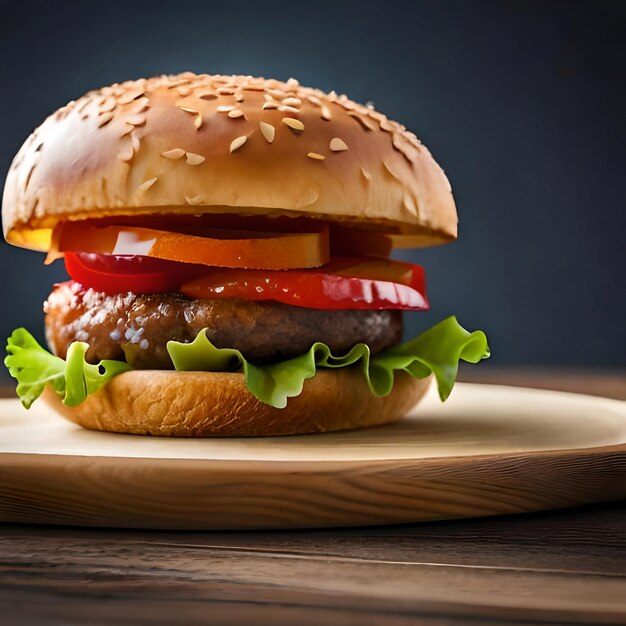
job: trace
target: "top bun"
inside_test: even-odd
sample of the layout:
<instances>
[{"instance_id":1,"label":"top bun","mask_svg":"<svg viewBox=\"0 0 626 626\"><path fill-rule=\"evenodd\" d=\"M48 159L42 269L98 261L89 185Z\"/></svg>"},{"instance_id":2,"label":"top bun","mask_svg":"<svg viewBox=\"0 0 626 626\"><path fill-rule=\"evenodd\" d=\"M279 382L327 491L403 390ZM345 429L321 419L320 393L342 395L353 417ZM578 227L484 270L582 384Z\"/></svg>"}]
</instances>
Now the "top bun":
<instances>
[{"instance_id":1,"label":"top bun","mask_svg":"<svg viewBox=\"0 0 626 626\"><path fill-rule=\"evenodd\" d=\"M447 177L414 134L370 107L351 102L347 97L300 86L294 78L284 82L246 76L215 76L187 73L115 84L89 93L55 112L28 138L13 161L5 185L2 211L5 236L9 242L39 250L48 250L51 230L58 221L147 213L223 213L308 216L406 236L404 244L420 246L433 245L454 239L457 231L456 209Z\"/></svg>"}]
</instances>

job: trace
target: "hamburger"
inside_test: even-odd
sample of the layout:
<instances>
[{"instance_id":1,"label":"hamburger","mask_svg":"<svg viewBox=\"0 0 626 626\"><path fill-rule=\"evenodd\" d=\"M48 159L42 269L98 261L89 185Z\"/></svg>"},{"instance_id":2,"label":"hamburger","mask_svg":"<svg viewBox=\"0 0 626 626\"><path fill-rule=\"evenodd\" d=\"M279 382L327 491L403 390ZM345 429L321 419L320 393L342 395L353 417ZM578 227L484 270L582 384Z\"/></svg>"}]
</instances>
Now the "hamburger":
<instances>
[{"instance_id":1,"label":"hamburger","mask_svg":"<svg viewBox=\"0 0 626 626\"><path fill-rule=\"evenodd\" d=\"M70 281L55 285L44 306L48 352L22 327L8 338L6 364L17 383L17 393L27 409L40 396L68 419L90 429L126 433L183 436L258 436L322 432L380 424L398 419L419 402L434 377L442 401L451 393L460 359L475 363L489 355L484 333L464 331L453 316L402 344L402 312L429 309L423 267L390 259L393 248L436 246L457 238L457 212L447 177L415 135L374 109L339 95L301 86L298 81L186 73L125 82L93 91L53 113L28 138L13 161L6 180L2 209L4 236L9 243L47 253L47 263L63 259Z\"/></svg>"}]
</instances>

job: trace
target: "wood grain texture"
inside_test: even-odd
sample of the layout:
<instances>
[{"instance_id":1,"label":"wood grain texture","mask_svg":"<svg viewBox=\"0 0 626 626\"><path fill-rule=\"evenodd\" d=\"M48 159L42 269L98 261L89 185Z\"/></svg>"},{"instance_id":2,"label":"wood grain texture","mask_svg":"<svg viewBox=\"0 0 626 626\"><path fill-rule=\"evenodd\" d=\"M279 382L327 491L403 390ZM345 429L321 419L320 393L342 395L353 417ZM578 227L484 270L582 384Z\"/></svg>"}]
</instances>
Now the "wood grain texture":
<instances>
[{"instance_id":1,"label":"wood grain texture","mask_svg":"<svg viewBox=\"0 0 626 626\"><path fill-rule=\"evenodd\" d=\"M504 518L365 529L269 533L175 533L4 526L0 535L0 599L4 616L20 615L27 624L109 623L200 624L361 624L367 625L525 623L625 624L626 620L626 505L617 507Z\"/></svg>"},{"instance_id":2,"label":"wood grain texture","mask_svg":"<svg viewBox=\"0 0 626 626\"><path fill-rule=\"evenodd\" d=\"M286 528L382 524L517 513L626 498L626 409L624 403L573 395L483 386L460 385L451 401L443 406L431 398L411 417L398 424L346 433L284 438L233 440L176 440L95 433L77 428L41 411L28 416L7 408L0 422L0 520L117 527L201 529Z\"/></svg>"}]
</instances>

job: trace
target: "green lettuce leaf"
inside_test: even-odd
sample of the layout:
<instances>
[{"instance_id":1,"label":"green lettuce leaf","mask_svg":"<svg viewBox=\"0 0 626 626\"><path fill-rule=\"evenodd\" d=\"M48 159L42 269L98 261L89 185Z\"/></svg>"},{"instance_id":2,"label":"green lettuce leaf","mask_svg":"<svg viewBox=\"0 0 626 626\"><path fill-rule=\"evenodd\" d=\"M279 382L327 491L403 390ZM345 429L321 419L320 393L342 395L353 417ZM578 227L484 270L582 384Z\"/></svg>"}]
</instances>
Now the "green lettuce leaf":
<instances>
[{"instance_id":1,"label":"green lettuce leaf","mask_svg":"<svg viewBox=\"0 0 626 626\"><path fill-rule=\"evenodd\" d=\"M83 402L88 395L94 393L102 387L113 377L132 368L127 363L111 360L104 360L97 364L90 364L85 361L85 355L89 344L82 342L74 342L69 347L66 360L56 357L40 346L31 334L23 327L14 331L8 340L6 349L8 354L4 361L10 373L18 382L16 392L25 407L29 408L41 394L47 384L51 384L55 392L62 398L65 405L75 406Z\"/></svg>"},{"instance_id":2,"label":"green lettuce leaf","mask_svg":"<svg viewBox=\"0 0 626 626\"><path fill-rule=\"evenodd\" d=\"M237 349L217 349L206 336L206 331L201 331L192 343L168 342L167 348L176 370L183 371L243 371L247 389L259 400L277 408L284 408L289 397L295 397L301 393L305 380L314 376L318 368L360 367L371 391L376 396L387 396L393 388L394 371L404 371L416 378L425 378L432 373L436 380L440 397L443 401L450 395L456 378L459 360L475 363L490 356L485 334L480 331L470 333L460 326L455 317L449 317L416 338L410 341L372 356L366 344L357 344L344 356L334 356L327 345L319 342L314 344L307 353L279 363L264 365L255 365L246 360Z\"/></svg>"},{"instance_id":3,"label":"green lettuce leaf","mask_svg":"<svg viewBox=\"0 0 626 626\"><path fill-rule=\"evenodd\" d=\"M449 396L456 378L459 360L475 363L490 355L485 334L480 331L470 333L461 327L455 317L450 317L412 340L372 356L367 345L358 343L345 355L335 356L323 342L315 343L307 353L285 361L266 365L256 365L246 360L238 350L216 348L207 337L206 330L201 331L192 343L168 342L167 347L176 371L243 371L248 390L261 401L277 408L285 408L288 398L300 395L305 380L314 376L318 368L335 368L352 366L360 368L372 393L377 396L385 396L391 392L395 371L403 371L416 378L423 378L433 374L437 382L440 398L444 400ZM51 354L39 345L29 332L20 327L8 339L6 363L11 374L18 382L17 393L27 409L41 395L46 384L50 384L66 405L75 406L102 387L114 376L134 368L124 362L105 360L96 365L88 364L84 358L89 345L80 341L71 344L65 361Z\"/></svg>"}]
</instances>

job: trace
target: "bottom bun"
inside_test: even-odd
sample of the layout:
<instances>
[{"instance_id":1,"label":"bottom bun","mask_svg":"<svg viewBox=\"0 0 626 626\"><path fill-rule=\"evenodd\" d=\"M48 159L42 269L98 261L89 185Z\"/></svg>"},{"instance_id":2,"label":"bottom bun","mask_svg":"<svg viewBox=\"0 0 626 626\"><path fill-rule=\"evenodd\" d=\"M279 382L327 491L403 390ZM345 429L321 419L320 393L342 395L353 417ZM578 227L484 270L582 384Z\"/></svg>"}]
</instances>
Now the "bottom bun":
<instances>
[{"instance_id":1,"label":"bottom bun","mask_svg":"<svg viewBox=\"0 0 626 626\"><path fill-rule=\"evenodd\" d=\"M89 429L121 433L187 437L239 437L289 435L335 431L377 425L393 421L403 416L425 395L432 378L417 380L402 372L396 373L393 390L387 397L372 396L360 370L354 369L321 370L305 383L301 395L289 399L286 409L278 409L258 401L245 387L243 374L235 373L183 372L152 370L137 370L124 373L114 378L102 389L75 407L67 407L49 387L44 397L49 404L69 420Z\"/></svg>"}]
</instances>

